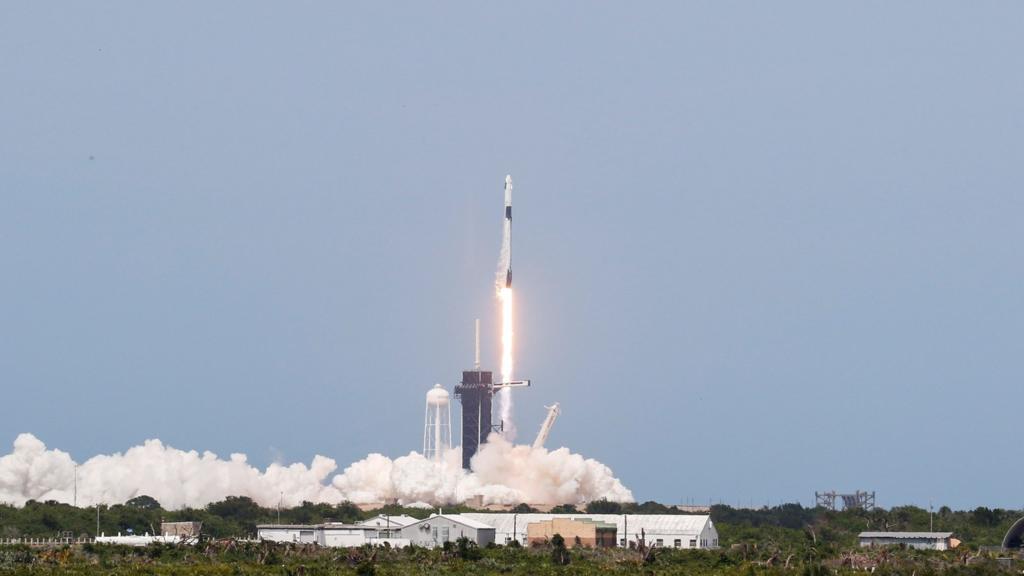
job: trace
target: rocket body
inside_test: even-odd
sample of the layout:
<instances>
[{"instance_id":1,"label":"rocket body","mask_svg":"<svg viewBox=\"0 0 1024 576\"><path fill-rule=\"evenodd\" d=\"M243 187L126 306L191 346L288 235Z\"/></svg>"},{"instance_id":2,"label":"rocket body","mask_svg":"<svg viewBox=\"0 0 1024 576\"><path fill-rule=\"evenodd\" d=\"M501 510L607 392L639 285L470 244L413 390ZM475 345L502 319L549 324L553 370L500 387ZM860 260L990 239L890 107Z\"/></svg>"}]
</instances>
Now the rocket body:
<instances>
[{"instance_id":1,"label":"rocket body","mask_svg":"<svg viewBox=\"0 0 1024 576\"><path fill-rule=\"evenodd\" d=\"M506 245L506 260L507 264L505 284L505 288L511 288L512 277L511 272L511 234L512 212L512 180L510 175L507 175L505 181L504 195L505 221L505 232L504 230Z\"/></svg>"}]
</instances>

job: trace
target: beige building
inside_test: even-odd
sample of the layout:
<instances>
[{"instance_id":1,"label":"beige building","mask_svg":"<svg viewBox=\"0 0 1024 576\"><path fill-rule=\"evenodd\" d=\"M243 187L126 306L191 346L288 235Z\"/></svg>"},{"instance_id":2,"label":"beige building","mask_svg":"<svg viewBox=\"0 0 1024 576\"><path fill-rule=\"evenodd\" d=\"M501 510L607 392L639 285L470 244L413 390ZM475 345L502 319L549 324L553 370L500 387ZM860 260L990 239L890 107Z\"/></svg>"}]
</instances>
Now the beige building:
<instances>
[{"instance_id":1,"label":"beige building","mask_svg":"<svg viewBox=\"0 0 1024 576\"><path fill-rule=\"evenodd\" d=\"M575 547L580 546L594 548L616 546L616 525L584 518L555 518L534 522L527 524L527 540L529 545L543 544L549 541L557 533L564 538L567 547Z\"/></svg>"}]
</instances>

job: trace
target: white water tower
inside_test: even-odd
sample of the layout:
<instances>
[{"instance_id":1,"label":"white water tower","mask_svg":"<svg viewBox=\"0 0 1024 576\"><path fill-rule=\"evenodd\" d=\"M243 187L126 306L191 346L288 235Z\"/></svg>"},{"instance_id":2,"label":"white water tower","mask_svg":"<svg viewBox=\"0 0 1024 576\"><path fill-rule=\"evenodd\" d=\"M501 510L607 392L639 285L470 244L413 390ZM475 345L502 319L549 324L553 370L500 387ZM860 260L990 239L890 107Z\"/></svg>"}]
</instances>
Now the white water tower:
<instances>
[{"instance_id":1,"label":"white water tower","mask_svg":"<svg viewBox=\"0 0 1024 576\"><path fill-rule=\"evenodd\" d=\"M450 395L439 383L428 391L426 398L425 421L423 445L423 454L427 459L439 462L443 459L445 452L451 449L451 430Z\"/></svg>"}]
</instances>

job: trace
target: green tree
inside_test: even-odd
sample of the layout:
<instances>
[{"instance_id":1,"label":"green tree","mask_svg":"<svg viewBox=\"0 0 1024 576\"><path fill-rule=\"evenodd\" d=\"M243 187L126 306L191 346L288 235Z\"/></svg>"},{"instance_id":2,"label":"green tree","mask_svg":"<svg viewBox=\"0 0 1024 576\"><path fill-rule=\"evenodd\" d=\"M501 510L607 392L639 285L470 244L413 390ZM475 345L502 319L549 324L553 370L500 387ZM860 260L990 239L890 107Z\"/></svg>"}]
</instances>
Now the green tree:
<instances>
[{"instance_id":1,"label":"green tree","mask_svg":"<svg viewBox=\"0 0 1024 576\"><path fill-rule=\"evenodd\" d=\"M621 503L609 501L604 499L589 502L586 507L586 513L595 514L622 514L622 507Z\"/></svg>"},{"instance_id":2,"label":"green tree","mask_svg":"<svg viewBox=\"0 0 1024 576\"><path fill-rule=\"evenodd\" d=\"M994 526L997 522L997 514L992 510L986 507L977 507L972 513L972 519L974 523L984 526Z\"/></svg>"},{"instance_id":3,"label":"green tree","mask_svg":"<svg viewBox=\"0 0 1024 576\"><path fill-rule=\"evenodd\" d=\"M560 566L568 565L572 559L565 545L564 537L557 533L553 535L553 536L550 542L552 547L551 552L551 559L553 564Z\"/></svg>"},{"instance_id":4,"label":"green tree","mask_svg":"<svg viewBox=\"0 0 1024 576\"><path fill-rule=\"evenodd\" d=\"M145 510L157 510L161 509L160 503L153 497L146 495L141 495L128 500L124 505L128 507Z\"/></svg>"},{"instance_id":5,"label":"green tree","mask_svg":"<svg viewBox=\"0 0 1024 576\"><path fill-rule=\"evenodd\" d=\"M456 548L457 554L461 559L469 561L475 561L482 558L482 553L476 543L471 541L466 537L460 537L456 543Z\"/></svg>"}]
</instances>

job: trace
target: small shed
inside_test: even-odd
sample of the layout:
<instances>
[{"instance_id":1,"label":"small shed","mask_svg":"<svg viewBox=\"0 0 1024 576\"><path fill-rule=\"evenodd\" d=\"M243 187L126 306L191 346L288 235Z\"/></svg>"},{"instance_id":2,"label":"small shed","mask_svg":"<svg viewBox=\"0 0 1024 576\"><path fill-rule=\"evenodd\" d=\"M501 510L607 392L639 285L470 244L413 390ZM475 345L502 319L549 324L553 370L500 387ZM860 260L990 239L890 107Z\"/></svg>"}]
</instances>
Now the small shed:
<instances>
[{"instance_id":1,"label":"small shed","mask_svg":"<svg viewBox=\"0 0 1024 576\"><path fill-rule=\"evenodd\" d=\"M183 539L192 539L200 537L202 526L202 522L196 521L187 521L183 522L161 522L161 532L163 536L172 536L179 537Z\"/></svg>"}]
</instances>

